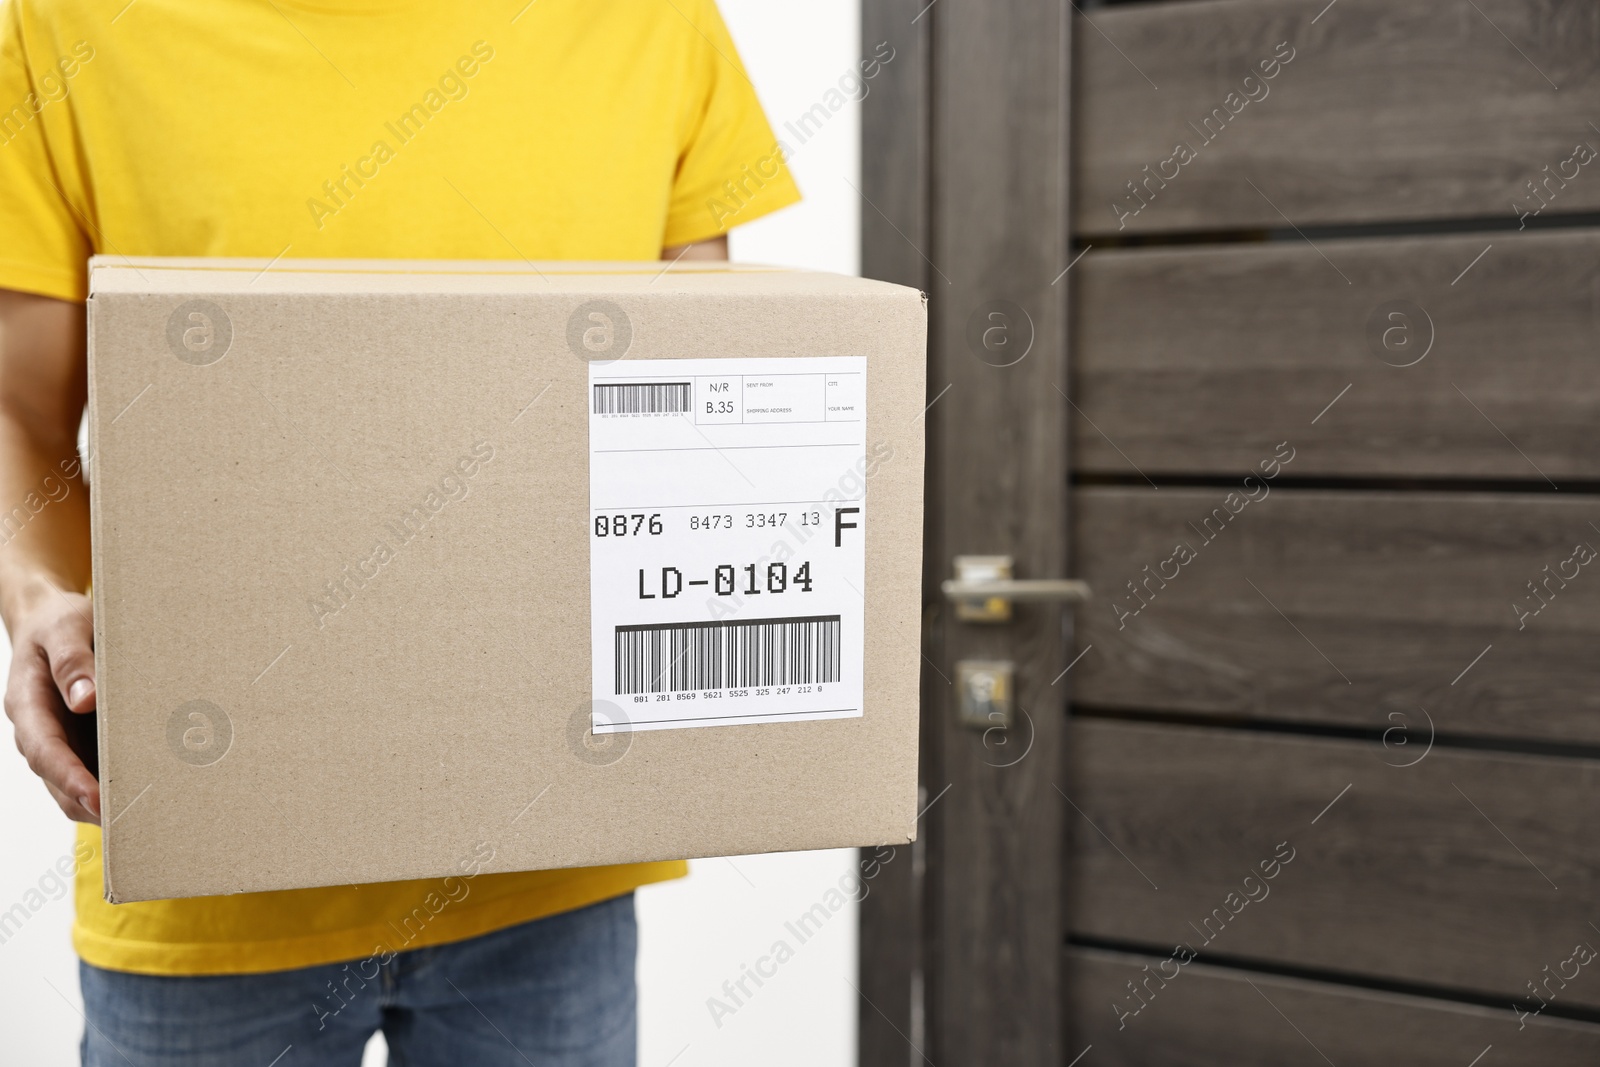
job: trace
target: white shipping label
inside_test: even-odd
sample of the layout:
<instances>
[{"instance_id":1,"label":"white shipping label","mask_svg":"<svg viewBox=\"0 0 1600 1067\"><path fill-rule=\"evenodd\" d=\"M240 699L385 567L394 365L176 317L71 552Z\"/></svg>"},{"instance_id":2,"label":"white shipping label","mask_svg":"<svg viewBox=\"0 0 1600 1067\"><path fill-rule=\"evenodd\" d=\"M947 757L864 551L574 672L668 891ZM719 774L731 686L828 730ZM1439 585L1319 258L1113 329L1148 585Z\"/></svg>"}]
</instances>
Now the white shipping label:
<instances>
[{"instance_id":1,"label":"white shipping label","mask_svg":"<svg viewBox=\"0 0 1600 1067\"><path fill-rule=\"evenodd\" d=\"M590 544L593 689L593 733L857 717L862 715L867 457L864 357L626 360L590 366Z\"/></svg>"}]
</instances>

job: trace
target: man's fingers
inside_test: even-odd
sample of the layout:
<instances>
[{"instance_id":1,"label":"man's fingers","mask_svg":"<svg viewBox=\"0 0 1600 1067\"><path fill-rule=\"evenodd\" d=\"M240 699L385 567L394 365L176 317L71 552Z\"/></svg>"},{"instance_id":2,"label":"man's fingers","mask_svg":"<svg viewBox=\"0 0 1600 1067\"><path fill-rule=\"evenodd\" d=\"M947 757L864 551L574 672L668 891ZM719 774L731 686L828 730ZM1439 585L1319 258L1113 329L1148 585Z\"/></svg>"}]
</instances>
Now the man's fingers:
<instances>
[{"instance_id":1,"label":"man's fingers","mask_svg":"<svg viewBox=\"0 0 1600 1067\"><path fill-rule=\"evenodd\" d=\"M65 814L77 821L99 823L99 786L64 740L46 738L30 744L27 756L29 764L40 777Z\"/></svg>"},{"instance_id":2,"label":"man's fingers","mask_svg":"<svg viewBox=\"0 0 1600 1067\"><path fill-rule=\"evenodd\" d=\"M19 713L14 720L18 747L33 772L72 797L98 794L98 784L70 745L60 723L51 714L31 712Z\"/></svg>"},{"instance_id":3,"label":"man's fingers","mask_svg":"<svg viewBox=\"0 0 1600 1067\"><path fill-rule=\"evenodd\" d=\"M85 713L96 709L92 623L87 612L65 611L38 638L47 660L56 686L68 708L74 712Z\"/></svg>"},{"instance_id":4,"label":"man's fingers","mask_svg":"<svg viewBox=\"0 0 1600 1067\"><path fill-rule=\"evenodd\" d=\"M101 821L98 812L98 798L71 798L46 781L47 789L64 814L75 821L99 825ZM93 808L87 805L92 802Z\"/></svg>"},{"instance_id":5,"label":"man's fingers","mask_svg":"<svg viewBox=\"0 0 1600 1067\"><path fill-rule=\"evenodd\" d=\"M16 642L4 703L6 712L13 722L16 744L32 771L44 781L53 798L69 818L87 822L99 822L100 798L99 783L72 746L67 730L69 714L94 711L92 630L87 613L69 598L62 612L28 636ZM70 706L65 699L69 693L77 699ZM73 719L73 726L86 721Z\"/></svg>"},{"instance_id":6,"label":"man's fingers","mask_svg":"<svg viewBox=\"0 0 1600 1067\"><path fill-rule=\"evenodd\" d=\"M81 807L91 822L99 816L99 784L69 744L63 724L58 718L49 677L40 671L29 684L18 685L15 677L7 701L7 710L13 721L17 746L31 769L51 787L60 803L64 797Z\"/></svg>"}]
</instances>

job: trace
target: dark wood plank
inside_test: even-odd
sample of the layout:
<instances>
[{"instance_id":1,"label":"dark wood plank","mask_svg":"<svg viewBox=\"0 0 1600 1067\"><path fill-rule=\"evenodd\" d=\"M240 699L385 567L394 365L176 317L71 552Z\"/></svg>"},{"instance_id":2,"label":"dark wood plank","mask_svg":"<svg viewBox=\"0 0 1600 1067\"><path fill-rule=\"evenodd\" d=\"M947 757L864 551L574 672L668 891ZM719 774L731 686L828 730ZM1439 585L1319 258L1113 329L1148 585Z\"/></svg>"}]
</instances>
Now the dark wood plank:
<instances>
[{"instance_id":1,"label":"dark wood plank","mask_svg":"<svg viewBox=\"0 0 1600 1067\"><path fill-rule=\"evenodd\" d=\"M862 104L861 213L862 275L928 290L931 271L923 253L929 242L929 182L930 62L929 17L912 22L924 5L912 0L862 0L862 54L872 57L881 42L892 49L892 59L882 66Z\"/></svg>"},{"instance_id":2,"label":"dark wood plank","mask_svg":"<svg viewBox=\"0 0 1600 1067\"><path fill-rule=\"evenodd\" d=\"M1590 112L1600 86L1600 8L1586 0L1343 0L1331 5L1273 0L1226 0L1214 3L1133 5L1091 12L1076 36L1075 224L1078 232L1095 234L1224 229L1338 223L1475 216L1517 218L1514 200L1538 204L1524 186L1570 159L1579 142L1600 148ZM1565 189L1552 182L1546 215L1600 208L1600 177L1594 163L1567 165ZM1125 184L1157 172L1181 141L1195 152L1187 165L1164 165L1170 181L1153 180L1138 214L1122 214L1138 204ZM1277 53L1292 57L1270 81L1244 81ZM1199 130L1214 107L1226 118Z\"/></svg>"},{"instance_id":3,"label":"dark wood plank","mask_svg":"<svg viewBox=\"0 0 1600 1067\"><path fill-rule=\"evenodd\" d=\"M927 554L931 577L946 577L956 553L1012 553L1021 575L1065 574L1066 407L1051 385L1065 380L1065 292L1051 283L1067 263L1066 70L1071 7L1018 0L980 4L938 4L922 17L935 20L931 240L928 245L931 337L929 434L937 513L931 514ZM1051 783L1059 779L1064 729L1062 691L1049 684L1065 663L1059 609L1030 611L1008 626L985 627L955 622L942 608L929 634L930 657L943 677L927 691L929 811L923 821L927 849L929 932L926 953L928 1060L938 1064L1059 1065L1062 1061L1060 964L1064 805ZM963 658L1014 659L1018 700L1032 714L1002 751L994 736L957 725L951 677ZM996 325L985 306L998 299L1012 303L1004 324L1013 347L1034 339L1026 357L1008 366L1016 347L999 352L967 343L969 322ZM1018 749L1029 755L1009 768Z\"/></svg>"},{"instance_id":4,"label":"dark wood plank","mask_svg":"<svg viewBox=\"0 0 1600 1067\"><path fill-rule=\"evenodd\" d=\"M1437 746L1410 768L1389 765L1417 757L1378 744L1224 729L1077 719L1072 728L1071 764L1076 812L1069 874L1070 926L1075 936L1147 946L1157 953L1186 942L1201 958L1222 957L1379 978L1500 998L1529 997L1527 982L1543 982L1584 944L1600 947L1600 931L1591 926L1600 879L1600 761L1496 754ZM1600 1009L1600 962L1566 966L1570 982L1550 985L1555 1005Z\"/></svg>"},{"instance_id":5,"label":"dark wood plank","mask_svg":"<svg viewBox=\"0 0 1600 1067\"><path fill-rule=\"evenodd\" d=\"M1579 543L1600 548L1594 499L1563 494L1462 494L1324 491L1253 485L1254 504L1228 488L1161 489L1085 488L1074 492L1077 571L1097 593L1079 616L1082 645L1094 647L1074 670L1077 701L1102 708L1173 711L1222 719L1315 722L1382 730L1403 726L1425 738L1432 723L1439 733L1589 743L1600 741L1600 688L1594 684L1595 649L1600 646L1600 566L1570 562ZM1194 552L1187 564L1175 563L1179 544ZM1541 581L1543 602L1528 587ZM1230 519L1229 501L1244 508Z\"/></svg>"},{"instance_id":6,"label":"dark wood plank","mask_svg":"<svg viewBox=\"0 0 1600 1067\"><path fill-rule=\"evenodd\" d=\"M1600 1058L1600 1026L1546 1017L1534 1018L1522 1029L1511 1012L1424 997L1401 995L1191 963L1159 969L1164 958L1075 948L1067 953L1069 1012L1086 1045L1092 1043L1095 1067L1242 1067L1264 1064L1373 1064L1403 1064L1407 1067L1467 1067L1474 1062L1495 1067L1589 1067ZM1126 1003L1128 982L1143 983L1152 971L1151 1000L1135 1017L1124 1018L1112 1005ZM1177 969L1178 976L1163 985L1159 975Z\"/></svg>"},{"instance_id":7,"label":"dark wood plank","mask_svg":"<svg viewBox=\"0 0 1600 1067\"><path fill-rule=\"evenodd\" d=\"M862 7L863 54L872 55L881 41L894 51L862 104L861 246L863 275L928 290L929 270L918 248L926 247L928 224L929 21L913 21L922 5L918 0L864 0ZM858 1023L858 1061L863 1064L901 1063L916 1055L907 1043L922 1044L920 1004L913 1005L922 963L923 881L915 855L923 846L919 843L890 850L861 850L862 877L872 876L869 893L861 902ZM942 682L925 670L924 687Z\"/></svg>"},{"instance_id":8,"label":"dark wood plank","mask_svg":"<svg viewBox=\"0 0 1600 1067\"><path fill-rule=\"evenodd\" d=\"M1088 417L1074 424L1075 466L1081 472L1125 475L1248 470L1279 441L1292 440L1298 451L1292 474L1523 479L1538 483L1600 478L1600 449L1593 443L1600 409L1600 229L1539 233L1336 241L1089 253L1073 272L1078 278L1073 397Z\"/></svg>"}]
</instances>

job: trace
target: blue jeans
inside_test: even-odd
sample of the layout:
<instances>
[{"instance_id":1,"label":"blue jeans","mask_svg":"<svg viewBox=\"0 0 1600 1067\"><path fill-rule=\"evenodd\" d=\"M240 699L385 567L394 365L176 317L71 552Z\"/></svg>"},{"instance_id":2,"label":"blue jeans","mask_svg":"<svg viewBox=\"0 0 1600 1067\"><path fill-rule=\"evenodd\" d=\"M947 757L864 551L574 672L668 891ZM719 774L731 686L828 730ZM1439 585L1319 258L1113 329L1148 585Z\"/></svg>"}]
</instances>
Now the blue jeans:
<instances>
[{"instance_id":1,"label":"blue jeans","mask_svg":"<svg viewBox=\"0 0 1600 1067\"><path fill-rule=\"evenodd\" d=\"M80 965L87 1024L82 1049L84 1067L356 1067L369 1037L381 1028L390 1049L390 1067L633 1067L636 1059L636 924L631 894L459 942L401 952L384 963L366 960L365 981L357 965L336 964L263 974L181 977L139 975Z\"/></svg>"}]
</instances>

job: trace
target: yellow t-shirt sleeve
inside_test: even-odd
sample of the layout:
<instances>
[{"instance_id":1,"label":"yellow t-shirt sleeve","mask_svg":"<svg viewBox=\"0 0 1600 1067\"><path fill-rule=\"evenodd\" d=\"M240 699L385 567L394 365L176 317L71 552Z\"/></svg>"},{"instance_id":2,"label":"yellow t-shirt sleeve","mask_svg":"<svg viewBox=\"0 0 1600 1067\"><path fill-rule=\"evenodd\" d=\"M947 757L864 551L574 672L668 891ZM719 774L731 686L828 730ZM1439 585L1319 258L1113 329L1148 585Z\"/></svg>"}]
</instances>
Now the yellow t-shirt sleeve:
<instances>
[{"instance_id":1,"label":"yellow t-shirt sleeve","mask_svg":"<svg viewBox=\"0 0 1600 1067\"><path fill-rule=\"evenodd\" d=\"M58 51L48 40L30 40L26 32L20 0L0 2L0 236L0 287L70 300L82 300L86 294L86 263L91 250L82 219L66 198L82 196L74 192L76 168L53 156L51 147L65 137L70 144L72 79L78 75L85 49L92 57L92 48L83 41Z\"/></svg>"},{"instance_id":2,"label":"yellow t-shirt sleeve","mask_svg":"<svg viewBox=\"0 0 1600 1067\"><path fill-rule=\"evenodd\" d=\"M694 30L690 76L693 89L684 123L686 134L672 190L663 245L669 247L715 238L744 223L796 202L801 197L722 17L712 0L671 0Z\"/></svg>"}]
</instances>

